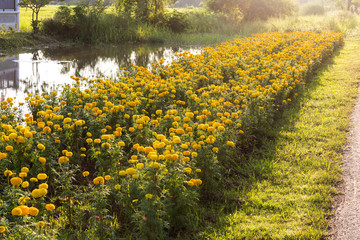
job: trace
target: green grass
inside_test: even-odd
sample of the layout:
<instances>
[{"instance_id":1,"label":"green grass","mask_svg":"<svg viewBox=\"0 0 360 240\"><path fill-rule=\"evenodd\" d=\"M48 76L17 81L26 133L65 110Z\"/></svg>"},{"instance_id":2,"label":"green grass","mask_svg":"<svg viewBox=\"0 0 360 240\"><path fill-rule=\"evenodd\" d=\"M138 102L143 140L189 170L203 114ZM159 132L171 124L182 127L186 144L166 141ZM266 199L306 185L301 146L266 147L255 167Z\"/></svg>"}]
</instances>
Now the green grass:
<instances>
[{"instance_id":1,"label":"green grass","mask_svg":"<svg viewBox=\"0 0 360 240\"><path fill-rule=\"evenodd\" d=\"M32 16L32 9L20 8L20 31L32 32L31 22ZM56 11L59 6L55 5L49 5L40 9L39 16L39 20L41 21L42 19L51 18L52 18Z\"/></svg>"},{"instance_id":2,"label":"green grass","mask_svg":"<svg viewBox=\"0 0 360 240\"><path fill-rule=\"evenodd\" d=\"M340 164L349 126L349 117L358 94L357 87L360 75L360 57L357 53L360 43L359 37L347 39L344 47L323 67L319 71L317 75L311 78L309 83L297 99L293 101L289 109L282 113L274 127L263 140L262 146L256 149L249 157L247 164L243 166L236 166L228 171L236 173L224 180L224 186L233 186L223 191L222 204L216 203L210 208L204 210L204 217L215 224L209 224L202 237L208 239L322 239L328 235L329 218L333 214L331 210L333 195L337 193L336 185L341 178Z\"/></svg>"}]
</instances>

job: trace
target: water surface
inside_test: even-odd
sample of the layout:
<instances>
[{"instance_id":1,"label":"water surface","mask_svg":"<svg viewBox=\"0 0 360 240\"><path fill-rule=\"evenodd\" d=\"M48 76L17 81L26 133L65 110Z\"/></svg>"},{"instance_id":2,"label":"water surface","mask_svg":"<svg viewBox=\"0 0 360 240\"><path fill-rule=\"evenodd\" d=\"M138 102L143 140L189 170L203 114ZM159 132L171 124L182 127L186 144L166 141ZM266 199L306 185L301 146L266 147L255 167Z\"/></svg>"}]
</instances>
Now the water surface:
<instances>
[{"instance_id":1,"label":"water surface","mask_svg":"<svg viewBox=\"0 0 360 240\"><path fill-rule=\"evenodd\" d=\"M92 47L87 46L75 47L66 47L50 48L39 50L35 50L10 56L0 56L0 91L1 101L9 97L16 98L16 102L22 102L29 93L36 94L40 94L43 92L60 91L62 86L66 83L72 84L73 80L69 77L72 75L80 77L89 77L94 76L99 77L116 78L121 68L125 67L129 67L133 64L150 68L152 64L162 58L170 62L174 58L174 54L179 51L184 51L199 52L202 46L185 46L179 47L159 45L122 45L120 46Z\"/></svg>"}]
</instances>

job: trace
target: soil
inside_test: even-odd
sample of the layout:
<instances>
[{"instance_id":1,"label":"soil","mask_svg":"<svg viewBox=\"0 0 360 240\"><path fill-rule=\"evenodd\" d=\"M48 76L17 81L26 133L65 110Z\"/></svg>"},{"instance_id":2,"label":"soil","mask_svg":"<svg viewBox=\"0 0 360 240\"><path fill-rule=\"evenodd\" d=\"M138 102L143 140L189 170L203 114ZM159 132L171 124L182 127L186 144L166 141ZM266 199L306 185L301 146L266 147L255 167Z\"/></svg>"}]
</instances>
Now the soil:
<instances>
[{"instance_id":1,"label":"soil","mask_svg":"<svg viewBox=\"0 0 360 240\"><path fill-rule=\"evenodd\" d=\"M358 99L351 117L351 122L352 122L349 134L348 143L344 153L343 163L342 167L343 173L343 179L339 187L341 194L337 195L335 201L335 213L332 224L331 229L333 233L330 239L341 240L356 240L360 239L360 123L360 97Z\"/></svg>"}]
</instances>

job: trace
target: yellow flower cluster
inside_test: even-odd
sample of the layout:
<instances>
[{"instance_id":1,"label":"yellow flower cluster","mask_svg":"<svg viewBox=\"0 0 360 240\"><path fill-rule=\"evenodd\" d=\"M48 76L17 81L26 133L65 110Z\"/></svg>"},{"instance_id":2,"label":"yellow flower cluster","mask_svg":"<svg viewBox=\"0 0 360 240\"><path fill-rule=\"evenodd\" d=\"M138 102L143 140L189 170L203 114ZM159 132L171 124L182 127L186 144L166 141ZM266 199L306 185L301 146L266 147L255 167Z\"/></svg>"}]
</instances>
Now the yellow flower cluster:
<instances>
[{"instance_id":1,"label":"yellow flower cluster","mask_svg":"<svg viewBox=\"0 0 360 240\"><path fill-rule=\"evenodd\" d=\"M73 77L75 84L65 86L61 95L56 93L37 95L29 94L26 101L32 113L27 113L19 124L15 119L12 99L2 102L1 107L4 113L0 125L0 165L8 181L0 186L22 193L21 205L11 210L12 215L19 216L45 214L25 205L30 197L43 202L48 214L56 208L54 204L44 204L47 199L55 199L66 187L79 191L100 191L106 189L119 198L119 209L128 206L138 212L146 211L135 209L159 201L179 201L171 204L185 204L184 196L193 196L194 202L201 186L206 185L212 177L222 174L218 166L238 152L254 137L258 127L276 114L278 110L298 96L298 91L305 83L305 77L331 55L342 42L342 34L331 33L292 32L259 34L249 38L237 39L212 47L204 48L201 54L196 55L186 52L177 55L177 60L168 65L161 60L153 65L151 69L135 66L129 71L124 69L118 79L93 78L89 79ZM67 186L57 186L58 179L66 179ZM39 221L36 226L42 227L47 224ZM78 184L82 187L74 188L72 184ZM191 209L187 206L178 209ZM95 176L92 180L86 176ZM6 230L0 226L0 232Z\"/></svg>"}]
</instances>

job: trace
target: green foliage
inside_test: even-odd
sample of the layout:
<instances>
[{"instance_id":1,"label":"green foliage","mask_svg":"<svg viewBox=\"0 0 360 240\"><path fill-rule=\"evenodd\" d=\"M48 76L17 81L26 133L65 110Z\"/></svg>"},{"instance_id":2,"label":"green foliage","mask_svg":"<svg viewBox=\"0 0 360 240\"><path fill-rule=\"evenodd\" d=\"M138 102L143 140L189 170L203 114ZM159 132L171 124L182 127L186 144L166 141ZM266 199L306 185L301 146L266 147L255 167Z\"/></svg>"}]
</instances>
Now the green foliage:
<instances>
[{"instance_id":1,"label":"green foliage","mask_svg":"<svg viewBox=\"0 0 360 240\"><path fill-rule=\"evenodd\" d=\"M321 15L325 14L325 7L324 9L323 5L314 3L311 3L307 4L302 8L301 13L303 15Z\"/></svg>"},{"instance_id":2,"label":"green foliage","mask_svg":"<svg viewBox=\"0 0 360 240\"><path fill-rule=\"evenodd\" d=\"M19 6L22 7L30 8L32 11L32 20L31 25L35 34L38 33L39 29L39 22L40 24L39 17L39 13L40 9L50 3L50 0L22 0L19 2Z\"/></svg>"},{"instance_id":3,"label":"green foliage","mask_svg":"<svg viewBox=\"0 0 360 240\"><path fill-rule=\"evenodd\" d=\"M116 3L116 7L119 13L124 14L131 18L135 18L139 20L147 22L152 21L155 19L164 14L165 8L167 5L171 4L175 1L173 0L145 0L147 1L139 0L117 0Z\"/></svg>"},{"instance_id":4,"label":"green foliage","mask_svg":"<svg viewBox=\"0 0 360 240\"><path fill-rule=\"evenodd\" d=\"M292 1L288 0L209 0L207 3L208 8L216 12L221 12L225 14L237 17L243 16L244 20L248 21L258 19L267 19L271 17L275 17L285 15L291 15L294 9L294 5Z\"/></svg>"}]
</instances>

